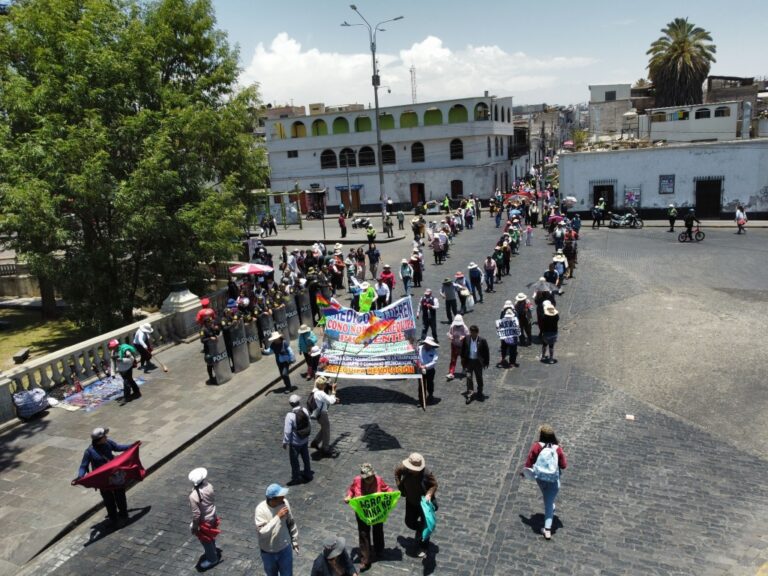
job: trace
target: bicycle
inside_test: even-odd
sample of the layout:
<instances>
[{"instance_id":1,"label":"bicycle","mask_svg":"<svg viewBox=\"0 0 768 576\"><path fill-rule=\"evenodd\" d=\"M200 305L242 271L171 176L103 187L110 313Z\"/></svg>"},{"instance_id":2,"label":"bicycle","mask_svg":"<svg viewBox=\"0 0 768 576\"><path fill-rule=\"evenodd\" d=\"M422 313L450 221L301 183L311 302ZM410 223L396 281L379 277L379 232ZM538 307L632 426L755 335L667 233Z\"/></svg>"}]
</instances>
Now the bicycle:
<instances>
[{"instance_id":1,"label":"bicycle","mask_svg":"<svg viewBox=\"0 0 768 576\"><path fill-rule=\"evenodd\" d=\"M698 225L692 229L692 238L689 238L687 231L681 232L678 236L678 241L682 243L695 240L697 242L703 241L705 237L705 232L701 231Z\"/></svg>"}]
</instances>

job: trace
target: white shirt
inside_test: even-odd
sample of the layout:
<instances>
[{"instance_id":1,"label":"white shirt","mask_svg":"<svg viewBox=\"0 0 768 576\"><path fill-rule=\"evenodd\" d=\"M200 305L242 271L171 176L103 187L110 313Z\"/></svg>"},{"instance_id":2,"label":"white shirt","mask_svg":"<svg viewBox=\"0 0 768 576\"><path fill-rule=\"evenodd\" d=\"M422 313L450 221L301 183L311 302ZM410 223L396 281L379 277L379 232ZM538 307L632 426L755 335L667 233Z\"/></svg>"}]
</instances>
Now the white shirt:
<instances>
[{"instance_id":1,"label":"white shirt","mask_svg":"<svg viewBox=\"0 0 768 576\"><path fill-rule=\"evenodd\" d=\"M379 284L376 285L375 289L378 296L385 296L389 299L390 291L389 287L386 283L382 282L379 286Z\"/></svg>"},{"instance_id":2,"label":"white shirt","mask_svg":"<svg viewBox=\"0 0 768 576\"><path fill-rule=\"evenodd\" d=\"M323 390L315 389L313 393L317 406L317 413L327 412L329 406L334 404L337 402L337 398L335 394L326 394Z\"/></svg>"},{"instance_id":3,"label":"white shirt","mask_svg":"<svg viewBox=\"0 0 768 576\"><path fill-rule=\"evenodd\" d=\"M477 359L478 357L478 339L471 339L470 337L469 354L470 359Z\"/></svg>"}]
</instances>

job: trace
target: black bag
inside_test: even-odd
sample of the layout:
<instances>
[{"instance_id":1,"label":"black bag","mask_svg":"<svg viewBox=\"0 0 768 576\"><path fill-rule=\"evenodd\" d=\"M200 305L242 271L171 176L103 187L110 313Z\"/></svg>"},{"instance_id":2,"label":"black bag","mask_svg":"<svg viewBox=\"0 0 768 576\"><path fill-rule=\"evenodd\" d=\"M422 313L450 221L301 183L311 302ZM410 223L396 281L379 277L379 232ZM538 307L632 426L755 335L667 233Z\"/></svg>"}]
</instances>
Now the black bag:
<instances>
[{"instance_id":1,"label":"black bag","mask_svg":"<svg viewBox=\"0 0 768 576\"><path fill-rule=\"evenodd\" d=\"M308 437L311 433L311 423L310 419L303 409L299 407L298 410L294 411L296 419L296 427L295 432L298 437L303 439Z\"/></svg>"},{"instance_id":2,"label":"black bag","mask_svg":"<svg viewBox=\"0 0 768 576\"><path fill-rule=\"evenodd\" d=\"M314 389L310 391L306 402L307 409L311 417L317 417L316 410L317 412L317 402L314 396Z\"/></svg>"}]
</instances>

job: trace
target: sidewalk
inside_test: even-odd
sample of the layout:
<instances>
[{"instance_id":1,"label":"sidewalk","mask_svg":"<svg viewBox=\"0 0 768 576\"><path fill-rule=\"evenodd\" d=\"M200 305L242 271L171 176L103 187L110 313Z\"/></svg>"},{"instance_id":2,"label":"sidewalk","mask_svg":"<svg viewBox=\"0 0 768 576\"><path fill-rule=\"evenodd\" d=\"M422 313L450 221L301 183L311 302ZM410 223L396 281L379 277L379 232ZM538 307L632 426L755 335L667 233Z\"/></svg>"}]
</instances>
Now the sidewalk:
<instances>
[{"instance_id":1,"label":"sidewalk","mask_svg":"<svg viewBox=\"0 0 768 576\"><path fill-rule=\"evenodd\" d=\"M141 460L147 471L152 472L210 429L279 382L278 388L282 391L274 360L267 356L222 386L208 386L204 383L207 377L199 342L194 341L161 351L157 357L170 368L168 375L157 369L145 375L137 370L135 376L145 377L146 382L142 387L142 398L124 405L114 400L89 413L51 407L43 417L7 428L0 433L0 514L4 529L0 535L0 574L12 574L49 544L102 506L102 501L97 491L69 485L77 472L84 449L90 444L90 431L97 426L110 427L110 436L123 444L141 440Z\"/></svg>"}]
</instances>

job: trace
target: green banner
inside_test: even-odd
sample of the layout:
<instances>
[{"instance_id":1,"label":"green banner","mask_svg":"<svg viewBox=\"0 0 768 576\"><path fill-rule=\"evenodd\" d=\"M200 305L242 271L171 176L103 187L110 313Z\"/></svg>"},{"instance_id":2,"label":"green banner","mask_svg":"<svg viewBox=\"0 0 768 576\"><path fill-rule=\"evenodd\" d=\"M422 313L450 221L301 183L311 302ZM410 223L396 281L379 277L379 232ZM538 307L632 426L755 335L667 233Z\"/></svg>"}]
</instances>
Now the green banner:
<instances>
[{"instance_id":1,"label":"green banner","mask_svg":"<svg viewBox=\"0 0 768 576\"><path fill-rule=\"evenodd\" d=\"M351 499L348 503L360 519L368 525L380 524L385 522L390 512L396 507L401 495L399 491L391 492L380 492Z\"/></svg>"}]
</instances>

